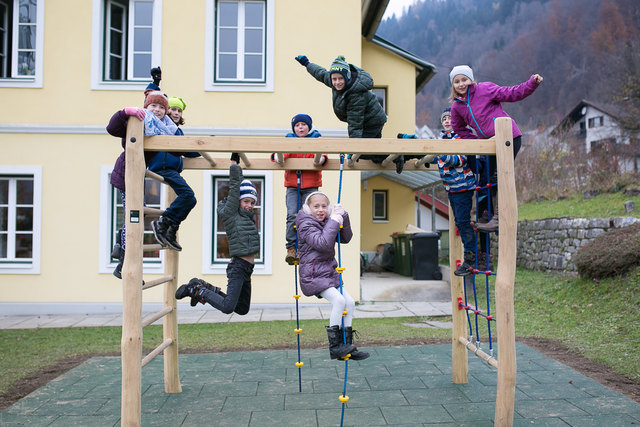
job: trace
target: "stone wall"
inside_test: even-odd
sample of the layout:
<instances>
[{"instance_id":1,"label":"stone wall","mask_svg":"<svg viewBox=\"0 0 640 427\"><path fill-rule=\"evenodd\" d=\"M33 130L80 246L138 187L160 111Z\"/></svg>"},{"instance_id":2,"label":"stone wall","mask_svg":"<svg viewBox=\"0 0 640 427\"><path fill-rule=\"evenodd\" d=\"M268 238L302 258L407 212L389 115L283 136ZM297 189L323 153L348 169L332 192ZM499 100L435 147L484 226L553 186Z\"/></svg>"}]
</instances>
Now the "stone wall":
<instances>
[{"instance_id":1,"label":"stone wall","mask_svg":"<svg viewBox=\"0 0 640 427\"><path fill-rule=\"evenodd\" d=\"M517 261L517 265L529 269L567 273L572 274L578 270L572 260L574 255L579 248L594 240L598 236L613 228L621 228L640 221L640 218L628 217L617 217L609 219L595 219L573 218L564 217L530 221L526 220L518 222ZM496 259L498 252L496 239L492 239L492 253Z\"/></svg>"}]
</instances>

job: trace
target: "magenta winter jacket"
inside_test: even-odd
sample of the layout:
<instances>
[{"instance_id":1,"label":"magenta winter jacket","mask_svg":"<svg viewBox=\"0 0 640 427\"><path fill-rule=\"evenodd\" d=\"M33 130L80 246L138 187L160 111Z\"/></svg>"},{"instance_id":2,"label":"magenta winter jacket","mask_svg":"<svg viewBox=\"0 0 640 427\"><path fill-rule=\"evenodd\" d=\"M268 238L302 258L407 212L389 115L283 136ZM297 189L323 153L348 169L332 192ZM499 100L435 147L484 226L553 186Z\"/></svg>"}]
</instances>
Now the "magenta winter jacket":
<instances>
[{"instance_id":1,"label":"magenta winter jacket","mask_svg":"<svg viewBox=\"0 0 640 427\"><path fill-rule=\"evenodd\" d=\"M341 231L338 222L328 218L320 222L312 216L301 210L297 213L296 222L298 233L300 263L299 267L300 287L305 296L313 296L331 287L339 287L339 273L334 269L338 266L335 256L335 245L340 231L340 243L348 243L353 235L350 225L350 220L347 212L343 216L343 227Z\"/></svg>"},{"instance_id":2,"label":"magenta winter jacket","mask_svg":"<svg viewBox=\"0 0 640 427\"><path fill-rule=\"evenodd\" d=\"M464 98L455 98L451 108L451 124L455 132L463 139L481 139L490 138L495 135L494 120L499 117L509 117L502 107L500 102L514 102L519 101L532 94L539 85L531 75L530 80L515 86L507 87L499 86L490 82L482 82L469 86L467 94ZM515 138L522 135L515 122L512 120L513 137ZM473 128L476 132L476 137L467 126Z\"/></svg>"}]
</instances>

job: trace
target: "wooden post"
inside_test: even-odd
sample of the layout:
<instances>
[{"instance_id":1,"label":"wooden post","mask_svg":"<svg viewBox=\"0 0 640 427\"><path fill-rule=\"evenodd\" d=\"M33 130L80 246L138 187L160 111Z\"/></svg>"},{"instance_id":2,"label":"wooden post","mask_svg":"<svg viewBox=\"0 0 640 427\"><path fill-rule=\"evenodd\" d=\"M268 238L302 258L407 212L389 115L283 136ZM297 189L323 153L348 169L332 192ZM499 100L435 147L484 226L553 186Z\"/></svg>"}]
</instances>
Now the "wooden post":
<instances>
[{"instance_id":1,"label":"wooden post","mask_svg":"<svg viewBox=\"0 0 640 427\"><path fill-rule=\"evenodd\" d=\"M458 341L461 336L466 339L467 334L466 311L458 309L458 297L464 298L464 282L463 277L456 276L453 274L457 266L455 261L463 259L463 248L461 239L457 235L453 212L449 206L449 257L452 306L452 382L455 384L466 384L468 381L468 359L467 348Z\"/></svg>"},{"instance_id":2,"label":"wooden post","mask_svg":"<svg viewBox=\"0 0 640 427\"><path fill-rule=\"evenodd\" d=\"M514 175L513 143L512 124L511 118L497 118L495 122L495 131L498 180L499 236L499 260L495 285L495 289L498 347L498 359L499 363L495 412L495 426L513 426L516 374L515 331L514 320L514 290L516 255L517 225L517 200Z\"/></svg>"},{"instance_id":3,"label":"wooden post","mask_svg":"<svg viewBox=\"0 0 640 427\"><path fill-rule=\"evenodd\" d=\"M177 302L175 297L178 281L178 252L173 250L165 250L165 276L173 276L173 279L165 284L164 291L164 308L173 307L172 311L163 318L163 335L164 341L171 340L171 344L164 350L164 380L166 393L178 393L182 392L179 376L178 349L178 339ZM176 198L176 194L171 188L167 186L168 195L167 202L169 204Z\"/></svg>"},{"instance_id":4,"label":"wooden post","mask_svg":"<svg viewBox=\"0 0 640 427\"><path fill-rule=\"evenodd\" d=\"M123 316L121 350L122 378L121 415L121 426L141 426L141 384L142 332L142 249L144 225L143 208L145 166L143 146L143 122L132 116L128 120L125 150L126 154L126 168L125 172L126 194L126 205L125 216L126 232L125 237L126 247L124 263L122 271L123 297Z\"/></svg>"}]
</instances>

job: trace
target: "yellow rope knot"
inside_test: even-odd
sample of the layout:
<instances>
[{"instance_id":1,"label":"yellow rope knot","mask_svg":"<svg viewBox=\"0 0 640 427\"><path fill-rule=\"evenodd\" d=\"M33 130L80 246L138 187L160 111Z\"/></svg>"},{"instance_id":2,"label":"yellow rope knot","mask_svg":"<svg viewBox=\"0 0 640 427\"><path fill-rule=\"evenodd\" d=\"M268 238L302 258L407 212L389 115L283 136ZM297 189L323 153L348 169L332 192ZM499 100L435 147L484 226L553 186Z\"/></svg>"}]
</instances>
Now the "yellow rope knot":
<instances>
[{"instance_id":1,"label":"yellow rope knot","mask_svg":"<svg viewBox=\"0 0 640 427\"><path fill-rule=\"evenodd\" d=\"M348 361L350 359L351 355L350 353L340 358L341 360Z\"/></svg>"},{"instance_id":2,"label":"yellow rope knot","mask_svg":"<svg viewBox=\"0 0 640 427\"><path fill-rule=\"evenodd\" d=\"M300 368L305 364L302 362L296 362L295 365L296 367Z\"/></svg>"},{"instance_id":3,"label":"yellow rope knot","mask_svg":"<svg viewBox=\"0 0 640 427\"><path fill-rule=\"evenodd\" d=\"M347 315L348 311L346 310L344 310L342 314L343 317Z\"/></svg>"},{"instance_id":4,"label":"yellow rope knot","mask_svg":"<svg viewBox=\"0 0 640 427\"><path fill-rule=\"evenodd\" d=\"M302 329L300 328L296 329L294 329L294 331L296 334L300 334L302 331Z\"/></svg>"},{"instance_id":5,"label":"yellow rope knot","mask_svg":"<svg viewBox=\"0 0 640 427\"><path fill-rule=\"evenodd\" d=\"M345 267L337 267L335 268L338 273L341 274L342 274L345 269Z\"/></svg>"},{"instance_id":6,"label":"yellow rope knot","mask_svg":"<svg viewBox=\"0 0 640 427\"><path fill-rule=\"evenodd\" d=\"M349 399L349 396L340 395L339 398L339 399L342 403L346 403Z\"/></svg>"},{"instance_id":7,"label":"yellow rope knot","mask_svg":"<svg viewBox=\"0 0 640 427\"><path fill-rule=\"evenodd\" d=\"M297 295L293 295L293 296L296 300L300 298L302 296L299 294L295 294Z\"/></svg>"}]
</instances>

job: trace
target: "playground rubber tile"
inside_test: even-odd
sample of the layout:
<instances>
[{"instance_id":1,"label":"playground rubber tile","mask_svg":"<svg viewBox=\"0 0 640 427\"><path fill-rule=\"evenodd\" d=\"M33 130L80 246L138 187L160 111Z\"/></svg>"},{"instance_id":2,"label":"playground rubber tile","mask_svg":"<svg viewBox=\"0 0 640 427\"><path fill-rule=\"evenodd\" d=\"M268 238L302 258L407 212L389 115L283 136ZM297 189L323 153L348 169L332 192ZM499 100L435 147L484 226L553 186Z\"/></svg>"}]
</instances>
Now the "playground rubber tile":
<instances>
[{"instance_id":1,"label":"playground rubber tile","mask_svg":"<svg viewBox=\"0 0 640 427\"><path fill-rule=\"evenodd\" d=\"M585 376L571 369L552 369L554 370L536 371L530 371L523 375L533 378L537 383L542 384L569 383L571 381L584 380Z\"/></svg>"},{"instance_id":2,"label":"playground rubber tile","mask_svg":"<svg viewBox=\"0 0 640 427\"><path fill-rule=\"evenodd\" d=\"M571 384L575 387L591 396L595 397L606 396L619 396L619 393L589 378L585 377L585 378L577 380L572 381Z\"/></svg>"},{"instance_id":3,"label":"playground rubber tile","mask_svg":"<svg viewBox=\"0 0 640 427\"><path fill-rule=\"evenodd\" d=\"M311 409L309 410L299 410L277 411L256 411L252 413L249 426L277 426L316 427L318 424L316 418L316 411Z\"/></svg>"},{"instance_id":4,"label":"playground rubber tile","mask_svg":"<svg viewBox=\"0 0 640 427\"><path fill-rule=\"evenodd\" d=\"M344 379L337 379L320 379L312 381L313 393L333 392L341 394L344 388ZM348 392L357 391L370 391L371 388L365 377L357 377L349 376L347 380L347 388ZM305 381L303 376L303 390L311 385Z\"/></svg>"},{"instance_id":5,"label":"playground rubber tile","mask_svg":"<svg viewBox=\"0 0 640 427\"><path fill-rule=\"evenodd\" d=\"M59 415L55 414L55 415L40 416L32 415L26 415L10 414L5 411L0 414L0 423L3 427L16 426L42 427L51 425L51 424Z\"/></svg>"},{"instance_id":6,"label":"playground rubber tile","mask_svg":"<svg viewBox=\"0 0 640 427\"><path fill-rule=\"evenodd\" d=\"M531 399L543 400L556 399L583 398L593 398L592 396L586 393L569 383L564 384L560 383L553 387L547 387L539 385L525 384L518 384L517 389L526 394Z\"/></svg>"},{"instance_id":7,"label":"playground rubber tile","mask_svg":"<svg viewBox=\"0 0 640 427\"><path fill-rule=\"evenodd\" d=\"M315 393L310 395L297 393L298 394L289 394L284 397L285 401L285 410L312 409L322 409L335 408L342 405L338 398L342 394L342 390L332 393L331 392L325 393Z\"/></svg>"},{"instance_id":8,"label":"playground rubber tile","mask_svg":"<svg viewBox=\"0 0 640 427\"><path fill-rule=\"evenodd\" d=\"M599 427L604 426L611 427L635 425L638 424L637 420L627 415L622 414L622 415L611 414L609 415L604 415L584 417L562 417L563 421L571 426L580 427Z\"/></svg>"},{"instance_id":9,"label":"playground rubber tile","mask_svg":"<svg viewBox=\"0 0 640 427\"><path fill-rule=\"evenodd\" d=\"M437 389L442 388L464 388L469 386L474 387L481 385L481 383L472 376L468 376L468 384L453 384L451 374L429 375L422 375L418 374L420 378L425 384L429 388L433 388Z\"/></svg>"},{"instance_id":10,"label":"playground rubber tile","mask_svg":"<svg viewBox=\"0 0 640 427\"><path fill-rule=\"evenodd\" d=\"M421 420L421 422L438 423L452 422L455 421L454 419L442 405L423 405L419 406L396 407L388 406L384 406L380 408L387 423L391 425L402 424L411 424L416 422L416 420Z\"/></svg>"},{"instance_id":11,"label":"playground rubber tile","mask_svg":"<svg viewBox=\"0 0 640 427\"><path fill-rule=\"evenodd\" d=\"M371 364L370 366L358 365L351 363L349 363L347 375L356 377L357 376L379 376L377 377L385 376L389 377L391 375L385 365L375 365ZM345 372L345 368L344 363L337 368L338 376L339 378L344 379Z\"/></svg>"},{"instance_id":12,"label":"playground rubber tile","mask_svg":"<svg viewBox=\"0 0 640 427\"><path fill-rule=\"evenodd\" d=\"M592 415L597 415L621 413L628 413L637 412L640 407L640 405L625 396L618 395L618 396L593 397L585 399L566 399L572 404L582 409Z\"/></svg>"},{"instance_id":13,"label":"playground rubber tile","mask_svg":"<svg viewBox=\"0 0 640 427\"><path fill-rule=\"evenodd\" d=\"M471 422L475 420L493 420L495 412L495 402L475 402L471 403L449 403L442 405L455 421L462 421ZM519 414L515 414L513 418L519 418Z\"/></svg>"},{"instance_id":14,"label":"playground rubber tile","mask_svg":"<svg viewBox=\"0 0 640 427\"><path fill-rule=\"evenodd\" d=\"M200 427L205 426L228 427L248 427L250 422L251 413L247 412L234 414L230 413L228 414L217 412L200 412L196 413L189 413L182 424L177 424L183 427Z\"/></svg>"},{"instance_id":15,"label":"playground rubber tile","mask_svg":"<svg viewBox=\"0 0 640 427\"><path fill-rule=\"evenodd\" d=\"M177 394L171 394L157 411L161 413L205 413L220 412L225 402L225 397L215 396L202 396L195 400L192 398L186 398ZM197 401L197 405L193 403Z\"/></svg>"},{"instance_id":16,"label":"playground rubber tile","mask_svg":"<svg viewBox=\"0 0 640 427\"><path fill-rule=\"evenodd\" d=\"M388 366L386 367L389 372L391 376L408 377L419 375L434 375L443 374L442 370L435 365L430 363L422 365L409 364Z\"/></svg>"},{"instance_id":17,"label":"playground rubber tile","mask_svg":"<svg viewBox=\"0 0 640 427\"><path fill-rule=\"evenodd\" d=\"M340 365L329 366L328 367L326 363L324 366L309 368L303 365L301 373L304 380L310 380L328 378L338 378L338 369L344 369L344 367ZM299 370L296 366L292 368L286 368L286 379L289 381L297 381L299 374ZM351 371L351 365L350 368Z\"/></svg>"},{"instance_id":18,"label":"playground rubber tile","mask_svg":"<svg viewBox=\"0 0 640 427\"><path fill-rule=\"evenodd\" d=\"M234 381L230 382L211 384L205 384L200 391L200 396L255 396L257 393L258 385L258 381Z\"/></svg>"},{"instance_id":19,"label":"playground rubber tile","mask_svg":"<svg viewBox=\"0 0 640 427\"><path fill-rule=\"evenodd\" d=\"M372 390L381 390L400 389L404 390L417 389L427 389L426 385L421 381L419 377L410 377L406 378L394 377L375 377L367 376L366 379Z\"/></svg>"},{"instance_id":20,"label":"playground rubber tile","mask_svg":"<svg viewBox=\"0 0 640 427\"><path fill-rule=\"evenodd\" d=\"M76 426L80 427L93 426L115 426L119 425L119 416L112 415L98 416L74 416L62 415L54 420L49 426L62 427L72 427Z\"/></svg>"},{"instance_id":21,"label":"playground rubber tile","mask_svg":"<svg viewBox=\"0 0 640 427\"><path fill-rule=\"evenodd\" d=\"M471 402L463 392L459 390L450 388L448 389L441 389L437 391L433 389L415 390L402 390L405 397L409 404L417 406L422 405L430 405L450 403L469 403Z\"/></svg>"},{"instance_id":22,"label":"playground rubber tile","mask_svg":"<svg viewBox=\"0 0 640 427\"><path fill-rule=\"evenodd\" d=\"M495 386L485 386L477 384L471 387L463 387L460 389L471 401L476 402L495 402L497 389ZM531 400L531 397L521 391L517 385L514 396L515 400Z\"/></svg>"},{"instance_id":23,"label":"playground rubber tile","mask_svg":"<svg viewBox=\"0 0 640 427\"><path fill-rule=\"evenodd\" d=\"M243 396L245 397L235 396L227 397L222 410L224 412L246 412L266 410L284 410L284 395L260 395L258 396Z\"/></svg>"},{"instance_id":24,"label":"playground rubber tile","mask_svg":"<svg viewBox=\"0 0 640 427\"><path fill-rule=\"evenodd\" d=\"M355 391L351 393L347 389L347 394L350 398L347 405L349 408L364 407L398 406L402 406L409 405L408 401L400 390L378 391Z\"/></svg>"},{"instance_id":25,"label":"playground rubber tile","mask_svg":"<svg viewBox=\"0 0 640 427\"><path fill-rule=\"evenodd\" d=\"M540 427L567 427L567 423L566 423L559 418L533 418L531 419L518 419L514 420L513 427L527 427L531 426Z\"/></svg>"},{"instance_id":26,"label":"playground rubber tile","mask_svg":"<svg viewBox=\"0 0 640 427\"><path fill-rule=\"evenodd\" d=\"M333 427L340 425L341 418L343 418L344 426L374 426L385 425L387 424L380 409L378 408L361 408L345 409L344 418L342 412L342 405L340 404L332 409L327 409L317 410L317 415L318 425L322 427L332 426Z\"/></svg>"},{"instance_id":27,"label":"playground rubber tile","mask_svg":"<svg viewBox=\"0 0 640 427\"><path fill-rule=\"evenodd\" d=\"M565 400L519 400L515 402L515 412L524 418L550 417L586 416L590 414L585 411Z\"/></svg>"},{"instance_id":28,"label":"playground rubber tile","mask_svg":"<svg viewBox=\"0 0 640 427\"><path fill-rule=\"evenodd\" d=\"M286 377L286 368L281 368L271 369L265 368L263 369L239 370L236 371L236 375L234 377L234 381L275 381Z\"/></svg>"},{"instance_id":29,"label":"playground rubber tile","mask_svg":"<svg viewBox=\"0 0 640 427\"><path fill-rule=\"evenodd\" d=\"M36 415L45 415L53 413L61 413L67 415L81 415L94 414L110 400L106 398L88 398L86 399L73 399L69 400L51 399L39 407L33 414Z\"/></svg>"},{"instance_id":30,"label":"playground rubber tile","mask_svg":"<svg viewBox=\"0 0 640 427\"><path fill-rule=\"evenodd\" d=\"M435 427L495 427L493 421L489 420L476 420L473 422L468 422L446 423L437 423L425 422L422 426ZM411 425L415 427L415 424Z\"/></svg>"}]
</instances>

